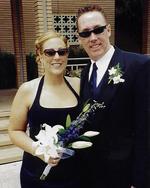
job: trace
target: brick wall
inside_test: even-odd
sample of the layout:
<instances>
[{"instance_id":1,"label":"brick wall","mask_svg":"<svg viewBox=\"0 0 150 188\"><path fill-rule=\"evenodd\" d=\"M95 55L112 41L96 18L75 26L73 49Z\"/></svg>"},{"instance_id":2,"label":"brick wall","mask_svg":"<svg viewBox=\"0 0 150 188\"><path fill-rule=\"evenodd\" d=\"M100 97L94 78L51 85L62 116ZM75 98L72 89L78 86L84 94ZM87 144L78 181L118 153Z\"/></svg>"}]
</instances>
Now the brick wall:
<instances>
[{"instance_id":1,"label":"brick wall","mask_svg":"<svg viewBox=\"0 0 150 188\"><path fill-rule=\"evenodd\" d=\"M83 0L75 0L77 1L71 0L46 0L48 1L42 0L35 0L34 6L35 8L35 14L36 32L36 36L38 36L45 31L47 31L52 28L53 28L52 23L52 15L55 14L76 14L79 7L83 6L89 3L100 4L104 8L107 15L108 20L112 27L112 31L111 42L114 43L115 17L115 0L104 0L106 1L100 0L89 0L91 1ZM43 68L41 64L38 64L39 75L42 75L44 72Z\"/></svg>"},{"instance_id":2,"label":"brick wall","mask_svg":"<svg viewBox=\"0 0 150 188\"><path fill-rule=\"evenodd\" d=\"M0 19L0 50L10 52L16 55L17 79L17 84L18 86L23 82L27 80L26 63L25 59L26 55L31 52L35 53L35 48L34 44L36 37L40 36L43 32L47 31L52 28L53 28L52 23L52 14L59 13L75 14L78 8L85 5L85 4L90 3L101 4L109 14L108 15L108 19L112 27L112 37L111 39L114 43L114 21L115 13L114 9L115 5L115 0L93 0L89 1L85 0L79 1L81 0L57 0L59 1L51 0L19 0L15 2L21 3L21 15L18 17L15 13L11 13L15 5L14 0L10 1L10 0L6 0L4 1L0 1L0 10L1 14ZM42 65L38 63L39 75L42 75L44 72ZM10 2L14 5L11 10L11 6ZM18 29L17 23L20 24ZM13 24L12 22L13 19Z\"/></svg>"},{"instance_id":3,"label":"brick wall","mask_svg":"<svg viewBox=\"0 0 150 188\"><path fill-rule=\"evenodd\" d=\"M75 14L78 8L87 4L92 4L92 3L101 5L105 10L108 20L112 27L112 32L111 41L114 45L115 37L114 38L115 25L115 0L75 0L77 1L71 0L30 0L20 0L16 1L22 3L22 15L21 19L22 19L21 23L22 35L21 34L22 42L22 54L18 51L16 55L18 59L16 63L17 63L17 71L18 87L22 82L26 81L26 74L25 55L31 52L35 52L34 42L36 38L44 32L52 28L53 28L52 23L52 14ZM18 34L16 29L13 36L13 30L15 26L12 22L13 15L11 12L11 6L10 2L14 2L14 0L10 1L11 0L6 0L4 1L0 1L0 50L13 53L16 53L16 44L14 46L14 41L20 40L14 37ZM144 9L143 25L146 27L143 27L143 45L142 47L143 53L150 54L150 0L144 0ZM44 71L42 66L43 65L39 64L39 75L42 75ZM19 57L23 62L21 66ZM20 19L19 16L15 18ZM17 49L19 50L19 46ZM16 28L17 30L17 25Z\"/></svg>"},{"instance_id":4,"label":"brick wall","mask_svg":"<svg viewBox=\"0 0 150 188\"><path fill-rule=\"evenodd\" d=\"M10 0L3 0L5 1L0 1L0 50L8 52L14 53L13 33L13 31L12 16ZM35 34L35 18L34 1L30 0L22 0L22 9L24 29L25 45L25 53L27 54L31 52L34 52L34 48Z\"/></svg>"},{"instance_id":5,"label":"brick wall","mask_svg":"<svg viewBox=\"0 0 150 188\"><path fill-rule=\"evenodd\" d=\"M0 50L2 51L14 53L13 35L12 27L12 23L11 10L10 0L6 0L4 1L0 1Z\"/></svg>"},{"instance_id":6,"label":"brick wall","mask_svg":"<svg viewBox=\"0 0 150 188\"><path fill-rule=\"evenodd\" d=\"M25 44L25 53L28 54L31 52L35 52L34 44L36 36L35 35L36 31L35 24L35 18L34 1L32 0L22 0L23 17L24 30Z\"/></svg>"},{"instance_id":7,"label":"brick wall","mask_svg":"<svg viewBox=\"0 0 150 188\"><path fill-rule=\"evenodd\" d=\"M79 8L84 6L88 4L97 4L103 7L104 9L109 22L111 24L112 30L111 42L114 43L114 39L115 21L115 0L89 0L91 1L85 0L67 0L52 0L52 13L58 14L65 13L72 13L76 14L78 9Z\"/></svg>"}]
</instances>

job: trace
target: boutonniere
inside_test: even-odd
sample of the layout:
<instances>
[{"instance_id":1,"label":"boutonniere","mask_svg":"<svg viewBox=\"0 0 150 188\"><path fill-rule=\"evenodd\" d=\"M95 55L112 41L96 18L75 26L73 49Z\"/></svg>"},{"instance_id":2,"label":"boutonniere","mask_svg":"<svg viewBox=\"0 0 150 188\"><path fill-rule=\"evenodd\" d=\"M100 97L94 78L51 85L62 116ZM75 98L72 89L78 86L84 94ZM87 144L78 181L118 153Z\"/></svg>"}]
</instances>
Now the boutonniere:
<instances>
[{"instance_id":1,"label":"boutonniere","mask_svg":"<svg viewBox=\"0 0 150 188\"><path fill-rule=\"evenodd\" d=\"M121 82L124 82L126 80L120 77L124 76L123 75L123 73L120 67L119 62L117 65L108 70L109 74L109 78L108 85L112 80L113 82L113 84L117 84Z\"/></svg>"}]
</instances>

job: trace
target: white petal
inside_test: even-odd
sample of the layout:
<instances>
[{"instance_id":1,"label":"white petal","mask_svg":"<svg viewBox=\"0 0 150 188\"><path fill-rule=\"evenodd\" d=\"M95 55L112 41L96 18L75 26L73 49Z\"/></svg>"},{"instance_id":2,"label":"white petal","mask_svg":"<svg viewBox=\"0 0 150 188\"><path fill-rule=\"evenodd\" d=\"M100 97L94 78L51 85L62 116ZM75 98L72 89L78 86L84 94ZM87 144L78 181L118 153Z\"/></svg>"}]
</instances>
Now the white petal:
<instances>
[{"instance_id":1,"label":"white petal","mask_svg":"<svg viewBox=\"0 0 150 188\"><path fill-rule=\"evenodd\" d=\"M58 138L57 134L52 134L54 135L50 135L53 142L54 143L56 144L58 142Z\"/></svg>"},{"instance_id":2,"label":"white petal","mask_svg":"<svg viewBox=\"0 0 150 188\"><path fill-rule=\"evenodd\" d=\"M116 74L116 70L113 66L110 70L107 71L109 71L109 75L113 75Z\"/></svg>"},{"instance_id":3,"label":"white petal","mask_svg":"<svg viewBox=\"0 0 150 188\"><path fill-rule=\"evenodd\" d=\"M77 149L81 149L89 147L93 146L92 145L92 143L91 142L81 141L75 141L77 142L73 142L71 146L72 148Z\"/></svg>"},{"instance_id":4,"label":"white petal","mask_svg":"<svg viewBox=\"0 0 150 188\"><path fill-rule=\"evenodd\" d=\"M45 137L47 136L43 136L38 139L40 143L44 145L48 145L49 143L49 138Z\"/></svg>"},{"instance_id":5,"label":"white petal","mask_svg":"<svg viewBox=\"0 0 150 188\"><path fill-rule=\"evenodd\" d=\"M65 128L61 125L55 125L52 129L57 132L60 130L58 129L63 129Z\"/></svg>"},{"instance_id":6,"label":"white petal","mask_svg":"<svg viewBox=\"0 0 150 188\"><path fill-rule=\"evenodd\" d=\"M121 77L120 82L125 82L125 79L122 79Z\"/></svg>"},{"instance_id":7,"label":"white petal","mask_svg":"<svg viewBox=\"0 0 150 188\"><path fill-rule=\"evenodd\" d=\"M52 127L51 126L45 123L41 126L45 127L48 126Z\"/></svg>"},{"instance_id":8,"label":"white petal","mask_svg":"<svg viewBox=\"0 0 150 188\"><path fill-rule=\"evenodd\" d=\"M45 137L45 131L44 130L39 130L41 131L37 134L39 135L34 136L39 140L44 137Z\"/></svg>"},{"instance_id":9,"label":"white petal","mask_svg":"<svg viewBox=\"0 0 150 188\"><path fill-rule=\"evenodd\" d=\"M52 131L52 127L46 124L43 125L45 125L45 129L46 133L50 134Z\"/></svg>"},{"instance_id":10,"label":"white petal","mask_svg":"<svg viewBox=\"0 0 150 188\"><path fill-rule=\"evenodd\" d=\"M120 77L118 80L118 77L115 77L113 78L114 84L118 84L120 79Z\"/></svg>"},{"instance_id":11,"label":"white petal","mask_svg":"<svg viewBox=\"0 0 150 188\"><path fill-rule=\"evenodd\" d=\"M55 158L59 157L58 153L56 149L56 147L52 147L54 148L50 148L48 152L49 156L53 158Z\"/></svg>"},{"instance_id":12,"label":"white petal","mask_svg":"<svg viewBox=\"0 0 150 188\"><path fill-rule=\"evenodd\" d=\"M88 131L83 134L83 135L88 137L92 137L97 135L101 133L97 131Z\"/></svg>"}]
</instances>

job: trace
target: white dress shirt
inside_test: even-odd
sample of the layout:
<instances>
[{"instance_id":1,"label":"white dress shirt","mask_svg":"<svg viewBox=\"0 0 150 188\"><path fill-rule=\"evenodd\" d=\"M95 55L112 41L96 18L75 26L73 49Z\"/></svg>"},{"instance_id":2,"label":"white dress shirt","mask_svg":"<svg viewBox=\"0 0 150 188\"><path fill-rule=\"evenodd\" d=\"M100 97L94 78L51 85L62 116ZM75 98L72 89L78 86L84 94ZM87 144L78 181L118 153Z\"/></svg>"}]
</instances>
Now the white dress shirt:
<instances>
[{"instance_id":1,"label":"white dress shirt","mask_svg":"<svg viewBox=\"0 0 150 188\"><path fill-rule=\"evenodd\" d=\"M112 44L110 48L104 56L95 62L96 61L91 60L91 64L89 72L89 81L90 79L93 68L93 63L96 63L98 69L97 70L97 86L98 86L104 75L107 69L113 55L115 50L113 46L112 47Z\"/></svg>"}]
</instances>

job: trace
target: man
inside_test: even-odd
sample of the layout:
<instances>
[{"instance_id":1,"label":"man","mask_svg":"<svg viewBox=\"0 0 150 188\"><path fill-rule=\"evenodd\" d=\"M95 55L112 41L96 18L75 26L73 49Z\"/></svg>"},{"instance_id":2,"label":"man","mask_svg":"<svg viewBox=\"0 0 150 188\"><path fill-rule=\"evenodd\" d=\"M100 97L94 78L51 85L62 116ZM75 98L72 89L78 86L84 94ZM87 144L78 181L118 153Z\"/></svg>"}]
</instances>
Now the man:
<instances>
[{"instance_id":1,"label":"man","mask_svg":"<svg viewBox=\"0 0 150 188\"><path fill-rule=\"evenodd\" d=\"M104 102L106 107L104 109L97 112L92 124L94 130L100 131L101 134L94 139L94 145L85 151L85 167L87 187L100 188L129 188L133 187L140 188L147 188L147 171L148 149L147 145L148 141L147 135L148 125L148 67L150 62L150 58L148 56L124 51L116 47L113 47L110 42L111 31L111 27L107 20L102 8L96 5L93 5L78 9L77 19L77 23L79 43L83 46L89 57L90 61L81 74L81 98L83 102L90 98L94 99L100 102Z\"/></svg>"}]
</instances>

